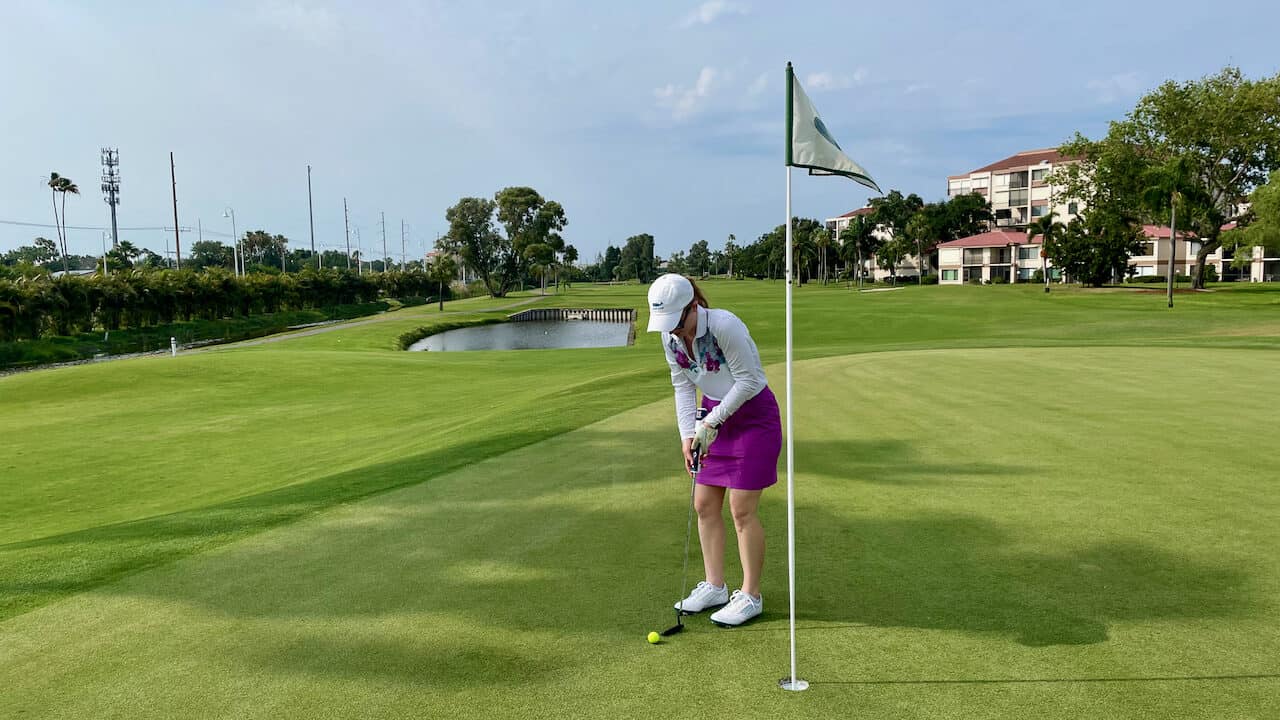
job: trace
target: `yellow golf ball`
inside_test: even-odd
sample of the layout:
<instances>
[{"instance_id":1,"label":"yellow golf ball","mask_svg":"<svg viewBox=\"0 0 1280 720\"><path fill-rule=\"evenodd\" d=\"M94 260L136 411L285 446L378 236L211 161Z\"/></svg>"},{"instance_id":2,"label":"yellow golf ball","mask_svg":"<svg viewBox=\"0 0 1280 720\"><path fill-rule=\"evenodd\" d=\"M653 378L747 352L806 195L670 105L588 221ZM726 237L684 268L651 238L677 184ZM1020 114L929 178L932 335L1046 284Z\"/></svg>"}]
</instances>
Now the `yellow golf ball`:
<instances>
[{"instance_id":1,"label":"yellow golf ball","mask_svg":"<svg viewBox=\"0 0 1280 720\"><path fill-rule=\"evenodd\" d=\"M648 633L647 638L648 642L652 644L658 644L660 641L660 635L656 631L652 631Z\"/></svg>"}]
</instances>

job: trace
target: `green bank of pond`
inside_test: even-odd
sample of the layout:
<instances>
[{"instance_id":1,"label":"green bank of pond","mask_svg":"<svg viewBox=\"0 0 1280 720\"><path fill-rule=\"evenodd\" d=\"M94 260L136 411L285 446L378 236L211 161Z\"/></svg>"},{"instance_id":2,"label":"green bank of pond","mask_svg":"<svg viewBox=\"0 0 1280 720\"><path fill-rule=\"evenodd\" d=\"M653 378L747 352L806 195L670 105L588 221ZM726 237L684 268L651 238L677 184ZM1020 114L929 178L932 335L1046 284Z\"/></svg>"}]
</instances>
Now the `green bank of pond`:
<instances>
[{"instance_id":1,"label":"green bank of pond","mask_svg":"<svg viewBox=\"0 0 1280 720\"><path fill-rule=\"evenodd\" d=\"M28 369L51 364L73 362L165 351L170 348L172 337L181 348L234 342L266 336L305 326L370 316L389 310L392 305L385 301L374 302L213 320L201 320L103 332L0 343L0 371Z\"/></svg>"}]
</instances>

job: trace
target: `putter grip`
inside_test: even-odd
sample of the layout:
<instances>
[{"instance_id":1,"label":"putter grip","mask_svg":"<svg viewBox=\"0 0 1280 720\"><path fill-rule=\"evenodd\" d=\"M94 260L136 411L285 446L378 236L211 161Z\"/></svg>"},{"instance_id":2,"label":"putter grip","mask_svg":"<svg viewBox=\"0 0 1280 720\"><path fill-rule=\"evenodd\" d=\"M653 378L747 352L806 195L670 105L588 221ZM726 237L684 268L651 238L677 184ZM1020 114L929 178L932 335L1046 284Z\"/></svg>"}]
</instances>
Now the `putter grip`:
<instances>
[{"instance_id":1,"label":"putter grip","mask_svg":"<svg viewBox=\"0 0 1280 720\"><path fill-rule=\"evenodd\" d=\"M700 472L701 460L701 448L695 445L693 448L693 461L692 468L695 473ZM703 407L699 407L696 411L695 416L697 421L702 421L708 415L708 410Z\"/></svg>"}]
</instances>

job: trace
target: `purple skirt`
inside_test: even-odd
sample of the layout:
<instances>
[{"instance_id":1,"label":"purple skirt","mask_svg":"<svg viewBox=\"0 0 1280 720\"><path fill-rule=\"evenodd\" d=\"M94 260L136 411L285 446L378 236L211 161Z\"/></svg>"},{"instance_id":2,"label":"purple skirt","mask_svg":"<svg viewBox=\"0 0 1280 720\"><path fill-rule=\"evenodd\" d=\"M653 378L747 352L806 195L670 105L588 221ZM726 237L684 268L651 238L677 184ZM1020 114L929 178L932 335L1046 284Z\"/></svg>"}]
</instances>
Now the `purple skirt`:
<instances>
[{"instance_id":1,"label":"purple skirt","mask_svg":"<svg viewBox=\"0 0 1280 720\"><path fill-rule=\"evenodd\" d=\"M723 422L697 477L698 484L744 490L761 490L777 483L777 465L782 445L782 431L779 409L775 397L769 388L765 387L755 396L742 405L733 415ZM720 403L703 396L702 407L711 410Z\"/></svg>"}]
</instances>

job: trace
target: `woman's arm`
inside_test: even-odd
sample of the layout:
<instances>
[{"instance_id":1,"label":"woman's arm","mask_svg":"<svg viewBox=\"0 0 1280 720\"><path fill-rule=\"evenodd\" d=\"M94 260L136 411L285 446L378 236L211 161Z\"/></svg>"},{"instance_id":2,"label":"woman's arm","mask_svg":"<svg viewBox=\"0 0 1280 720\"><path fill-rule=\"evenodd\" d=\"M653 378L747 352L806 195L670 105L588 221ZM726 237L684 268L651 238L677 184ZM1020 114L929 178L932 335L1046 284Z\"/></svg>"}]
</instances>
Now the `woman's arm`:
<instances>
[{"instance_id":1,"label":"woman's arm","mask_svg":"<svg viewBox=\"0 0 1280 720\"><path fill-rule=\"evenodd\" d=\"M695 433L695 423L697 400L696 387L678 363L668 340L664 346L664 351L670 368L672 381L675 392L676 417L681 437L685 439L693 438ZM664 342L668 338L664 332Z\"/></svg>"},{"instance_id":2,"label":"woman's arm","mask_svg":"<svg viewBox=\"0 0 1280 720\"><path fill-rule=\"evenodd\" d=\"M710 328L725 357L726 363L733 380L733 386L718 406L709 413L706 420L710 425L718 427L745 403L759 393L768 383L762 367L757 348L744 323L733 314L723 313L715 327Z\"/></svg>"}]
</instances>

